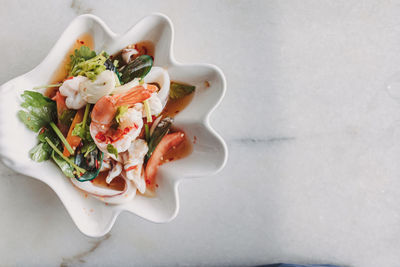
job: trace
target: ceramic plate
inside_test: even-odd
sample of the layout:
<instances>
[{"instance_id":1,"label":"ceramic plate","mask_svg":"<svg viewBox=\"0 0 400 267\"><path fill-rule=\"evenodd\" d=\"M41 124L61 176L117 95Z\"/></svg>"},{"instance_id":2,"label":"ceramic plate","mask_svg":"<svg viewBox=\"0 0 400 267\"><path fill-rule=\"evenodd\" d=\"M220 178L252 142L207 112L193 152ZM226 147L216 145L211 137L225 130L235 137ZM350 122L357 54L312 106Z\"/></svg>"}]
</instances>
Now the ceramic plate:
<instances>
[{"instance_id":1,"label":"ceramic plate","mask_svg":"<svg viewBox=\"0 0 400 267\"><path fill-rule=\"evenodd\" d=\"M51 187L60 198L75 223L81 232L89 236L98 237L107 233L111 228L119 214L123 211L131 212L150 221L159 223L171 221L177 214L179 209L178 190L178 185L181 180L196 177L208 176L216 173L223 168L227 159L227 149L225 143L211 127L209 123L210 114L220 102L225 92L225 79L223 73L216 66L205 64L184 64L176 62L172 54L173 34L172 22L166 16L159 14L153 14L145 17L124 34L120 35L113 32L98 17L91 15L82 15L73 20L46 58L33 70L8 82L1 86L0 113L0 156L3 163L18 172L42 181ZM29 157L28 152L37 142L36 134L29 130L17 119L17 112L20 108L21 101L20 96L24 90L29 90L38 85L47 84L74 42L84 33L90 33L94 38L96 53L103 50L112 54L131 44L146 40L155 43L155 58L154 65L165 68L169 73L171 79L196 85L195 97L186 109L176 116L175 125L184 130L190 140L197 139L193 146L193 151L188 157L162 165L159 169L157 180L159 185L156 198L148 198L137 195L132 202L121 205L108 205L94 198L86 196L74 187L53 162L49 161L41 163L34 162Z\"/></svg>"}]
</instances>

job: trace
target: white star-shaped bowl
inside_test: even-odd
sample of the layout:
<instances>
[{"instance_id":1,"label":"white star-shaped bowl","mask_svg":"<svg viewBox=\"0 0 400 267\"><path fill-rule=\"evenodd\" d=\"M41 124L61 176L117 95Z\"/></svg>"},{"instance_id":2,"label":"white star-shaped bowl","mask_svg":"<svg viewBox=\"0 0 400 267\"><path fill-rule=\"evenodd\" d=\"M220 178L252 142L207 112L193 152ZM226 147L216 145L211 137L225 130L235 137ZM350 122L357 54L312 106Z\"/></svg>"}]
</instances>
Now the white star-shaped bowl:
<instances>
[{"instance_id":1,"label":"white star-shaped bowl","mask_svg":"<svg viewBox=\"0 0 400 267\"><path fill-rule=\"evenodd\" d=\"M211 127L209 123L209 116L223 98L226 88L226 84L224 76L220 69L212 65L204 64L186 64L178 63L174 58L172 52L173 37L174 33L171 21L165 16L161 14L153 14L145 17L124 34L120 35L113 32L98 17L91 15L82 15L73 20L44 60L33 70L2 85L0 89L0 156L3 163L15 171L42 181L51 187L61 200L75 223L81 232L88 236L97 237L104 235L109 232L119 214L123 211L128 211L153 222L161 223L171 221L177 214L179 209L178 190L178 183L184 179L213 175L222 169L227 159L227 147L223 140ZM35 86L48 83L54 71L59 65L76 39L84 33L90 33L94 38L96 52L103 50L112 54L130 44L145 40L152 41L155 46L155 58L154 65L167 69L171 79L196 85L195 95L189 106L175 117L175 125L184 130L190 140L197 139L193 147L193 152L186 158L163 165L159 168L157 179L159 185L156 198L148 198L137 195L132 202L121 205L108 205L94 198L85 196L82 192L75 188L52 161L40 163L32 161L29 157L28 152L37 142L37 135L28 129L17 119L17 112L20 108L21 101L20 96L24 90L30 90ZM205 81L209 82L209 87L205 86Z\"/></svg>"}]
</instances>

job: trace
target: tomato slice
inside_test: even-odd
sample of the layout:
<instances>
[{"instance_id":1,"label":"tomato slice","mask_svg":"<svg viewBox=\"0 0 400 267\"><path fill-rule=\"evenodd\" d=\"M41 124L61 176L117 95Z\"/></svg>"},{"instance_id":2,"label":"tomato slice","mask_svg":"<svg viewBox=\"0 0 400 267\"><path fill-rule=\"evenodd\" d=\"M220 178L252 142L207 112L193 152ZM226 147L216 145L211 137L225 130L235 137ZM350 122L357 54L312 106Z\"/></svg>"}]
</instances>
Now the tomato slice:
<instances>
[{"instance_id":1,"label":"tomato slice","mask_svg":"<svg viewBox=\"0 0 400 267\"><path fill-rule=\"evenodd\" d=\"M155 149L147 163L147 165L145 169L146 189L154 192L156 187L156 177L158 168L162 163L162 157L172 148L179 145L185 140L185 136L184 132L177 132L168 134L163 137L160 142Z\"/></svg>"}]
</instances>

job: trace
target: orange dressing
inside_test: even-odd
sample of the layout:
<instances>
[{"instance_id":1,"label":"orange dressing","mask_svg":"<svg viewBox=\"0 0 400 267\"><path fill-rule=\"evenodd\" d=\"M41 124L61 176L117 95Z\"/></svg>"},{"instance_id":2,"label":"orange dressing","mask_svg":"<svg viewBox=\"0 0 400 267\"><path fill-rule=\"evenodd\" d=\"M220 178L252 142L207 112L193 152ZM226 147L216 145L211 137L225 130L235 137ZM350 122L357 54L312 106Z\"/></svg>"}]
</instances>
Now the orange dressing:
<instances>
[{"instance_id":1,"label":"orange dressing","mask_svg":"<svg viewBox=\"0 0 400 267\"><path fill-rule=\"evenodd\" d=\"M106 181L106 178L108 174L108 171L103 171L105 172L100 172L98 176L94 179L91 181L95 186L112 189L115 190L120 191L124 190L125 186L125 182L123 178L119 177L114 178L110 184L109 185Z\"/></svg>"},{"instance_id":2,"label":"orange dressing","mask_svg":"<svg viewBox=\"0 0 400 267\"><path fill-rule=\"evenodd\" d=\"M74 43L60 64L55 70L53 74L50 79L49 84L55 84L63 82L64 79L67 78L68 74L68 67L70 63L71 59L70 60L70 55L74 54L75 49L79 49L82 46L87 46L92 49L94 48L94 42L93 37L89 34L87 33L80 36L79 37ZM58 89L58 87L54 87L52 88L47 88L49 89L45 92L45 96L52 98L55 94Z\"/></svg>"},{"instance_id":3,"label":"orange dressing","mask_svg":"<svg viewBox=\"0 0 400 267\"><path fill-rule=\"evenodd\" d=\"M170 117L174 117L181 111L189 105L192 100L194 96L194 93L192 93L190 94L178 99L171 99L169 98L165 107L161 114L163 115L163 117L169 116Z\"/></svg>"}]
</instances>

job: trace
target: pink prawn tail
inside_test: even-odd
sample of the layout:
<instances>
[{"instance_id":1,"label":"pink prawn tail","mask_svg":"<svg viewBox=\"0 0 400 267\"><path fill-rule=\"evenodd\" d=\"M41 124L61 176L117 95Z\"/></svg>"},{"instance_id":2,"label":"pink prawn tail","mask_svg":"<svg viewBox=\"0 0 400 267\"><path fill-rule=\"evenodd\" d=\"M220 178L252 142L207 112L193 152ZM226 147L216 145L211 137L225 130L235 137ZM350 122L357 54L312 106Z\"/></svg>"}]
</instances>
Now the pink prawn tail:
<instances>
[{"instance_id":1,"label":"pink prawn tail","mask_svg":"<svg viewBox=\"0 0 400 267\"><path fill-rule=\"evenodd\" d=\"M116 102L116 106L131 105L142 102L147 99L151 97L152 92L151 91L146 89L142 86L137 86L128 92L123 94L119 95L117 100Z\"/></svg>"}]
</instances>

